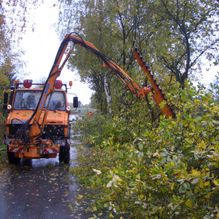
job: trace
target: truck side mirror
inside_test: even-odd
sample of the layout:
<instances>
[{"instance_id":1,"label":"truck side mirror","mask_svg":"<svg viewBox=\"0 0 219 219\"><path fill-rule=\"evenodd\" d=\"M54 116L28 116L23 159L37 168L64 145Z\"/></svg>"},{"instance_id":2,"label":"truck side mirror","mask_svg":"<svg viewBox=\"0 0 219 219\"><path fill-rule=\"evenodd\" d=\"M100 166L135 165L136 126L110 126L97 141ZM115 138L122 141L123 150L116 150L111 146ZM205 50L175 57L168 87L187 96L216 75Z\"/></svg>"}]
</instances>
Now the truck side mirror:
<instances>
[{"instance_id":1,"label":"truck side mirror","mask_svg":"<svg viewBox=\"0 0 219 219\"><path fill-rule=\"evenodd\" d=\"M8 101L8 97L9 97L8 93L5 92L4 95L3 106L3 110L7 110Z\"/></svg>"},{"instance_id":2,"label":"truck side mirror","mask_svg":"<svg viewBox=\"0 0 219 219\"><path fill-rule=\"evenodd\" d=\"M73 97L73 106L74 108L78 108L78 97Z\"/></svg>"}]
</instances>

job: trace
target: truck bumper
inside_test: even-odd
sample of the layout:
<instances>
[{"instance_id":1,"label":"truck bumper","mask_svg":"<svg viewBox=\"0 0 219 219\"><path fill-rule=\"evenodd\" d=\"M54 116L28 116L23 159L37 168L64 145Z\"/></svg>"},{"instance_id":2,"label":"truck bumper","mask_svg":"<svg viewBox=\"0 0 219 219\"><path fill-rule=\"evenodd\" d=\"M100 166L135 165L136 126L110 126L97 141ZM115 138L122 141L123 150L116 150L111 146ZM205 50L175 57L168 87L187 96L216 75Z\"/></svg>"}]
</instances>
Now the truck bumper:
<instances>
[{"instance_id":1,"label":"truck bumper","mask_svg":"<svg viewBox=\"0 0 219 219\"><path fill-rule=\"evenodd\" d=\"M36 145L26 145L20 144L16 141L11 141L8 145L8 152L14 153L15 157L22 158L32 159L47 158L54 158L56 157L60 150L60 145L58 144L47 144L49 143L44 141L44 144Z\"/></svg>"}]
</instances>

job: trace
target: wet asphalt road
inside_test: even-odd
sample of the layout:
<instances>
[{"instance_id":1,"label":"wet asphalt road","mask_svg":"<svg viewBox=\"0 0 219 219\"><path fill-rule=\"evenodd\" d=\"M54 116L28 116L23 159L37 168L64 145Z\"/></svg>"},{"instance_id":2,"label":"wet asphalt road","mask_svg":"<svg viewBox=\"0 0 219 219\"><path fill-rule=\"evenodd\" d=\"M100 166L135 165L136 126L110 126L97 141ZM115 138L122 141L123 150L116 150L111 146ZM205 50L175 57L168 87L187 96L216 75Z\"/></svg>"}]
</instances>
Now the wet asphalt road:
<instances>
[{"instance_id":1,"label":"wet asphalt road","mask_svg":"<svg viewBox=\"0 0 219 219\"><path fill-rule=\"evenodd\" d=\"M77 165L76 158L77 150L73 141L71 149L71 162L70 166L59 163L57 158L51 159L45 159L33 160L32 164L24 165L25 164L17 165L6 165L3 171L0 172L0 219L58 219L87 218L83 213L83 209L79 210L75 210L75 206L78 204L76 200L79 188L75 178L69 171L72 166Z\"/></svg>"}]
</instances>

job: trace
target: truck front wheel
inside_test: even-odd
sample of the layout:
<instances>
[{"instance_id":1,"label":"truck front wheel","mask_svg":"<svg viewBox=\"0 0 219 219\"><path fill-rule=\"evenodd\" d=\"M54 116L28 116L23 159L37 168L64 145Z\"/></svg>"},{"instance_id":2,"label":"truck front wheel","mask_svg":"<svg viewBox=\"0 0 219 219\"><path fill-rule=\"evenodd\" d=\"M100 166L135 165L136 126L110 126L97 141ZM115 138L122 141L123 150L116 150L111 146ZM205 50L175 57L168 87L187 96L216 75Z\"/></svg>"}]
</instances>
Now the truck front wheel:
<instances>
[{"instance_id":1,"label":"truck front wheel","mask_svg":"<svg viewBox=\"0 0 219 219\"><path fill-rule=\"evenodd\" d=\"M68 146L62 146L60 147L59 158L59 162L62 163L69 164L70 160L70 147Z\"/></svg>"},{"instance_id":2,"label":"truck front wheel","mask_svg":"<svg viewBox=\"0 0 219 219\"><path fill-rule=\"evenodd\" d=\"M7 150L8 162L12 164L19 164L20 162L20 158L15 157L15 154L11 152L10 153L7 146Z\"/></svg>"}]
</instances>

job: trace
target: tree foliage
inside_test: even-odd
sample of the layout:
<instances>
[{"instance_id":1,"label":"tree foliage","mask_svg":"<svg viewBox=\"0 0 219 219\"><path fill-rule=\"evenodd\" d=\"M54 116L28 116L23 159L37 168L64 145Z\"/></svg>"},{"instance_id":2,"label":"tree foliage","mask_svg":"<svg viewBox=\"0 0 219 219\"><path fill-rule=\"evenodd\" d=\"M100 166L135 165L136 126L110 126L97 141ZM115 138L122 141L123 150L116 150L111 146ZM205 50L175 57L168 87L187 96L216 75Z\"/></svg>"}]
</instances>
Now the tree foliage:
<instances>
[{"instance_id":1,"label":"tree foliage","mask_svg":"<svg viewBox=\"0 0 219 219\"><path fill-rule=\"evenodd\" d=\"M217 34L218 32L218 20L217 13L218 3L214 0L208 1L164 0L142 1L119 0L107 1L100 0L96 1L81 0L76 2L68 1L68 4L62 4L62 11L60 24L64 26L63 31L74 29L74 30L93 43L122 66L130 71L132 76L142 82L142 78L138 75L137 71L133 71L133 58L129 48L136 47L140 48L147 63L150 64L152 69L160 80L170 81L173 75L183 88L187 79L192 76L198 76L200 69L203 65L203 60L205 56L209 63L217 64L218 56L217 48L219 43ZM78 69L82 79L87 81L96 92L96 100L101 106L107 103L106 96L110 95L112 100L112 104L121 102L117 95L121 95L123 90L107 71L100 68L93 57L88 56L87 52L80 49L77 52L77 56L72 59L71 65ZM63 14L68 15L65 19L68 21L64 22ZM110 107L108 103L105 108Z\"/></svg>"},{"instance_id":2,"label":"tree foliage","mask_svg":"<svg viewBox=\"0 0 219 219\"><path fill-rule=\"evenodd\" d=\"M159 13L161 22L163 27L159 28L158 35L161 43L163 38L166 45L165 45L162 52L158 54L158 58L171 73L175 75L177 80L183 85L186 79L192 74L194 70L198 71L198 66L202 65L203 60L203 56L206 57L209 62L218 60L217 48L219 44L219 39L217 35L219 22L217 15L218 2L214 1L190 1L180 0L174 1L160 0L160 7Z\"/></svg>"},{"instance_id":3,"label":"tree foliage","mask_svg":"<svg viewBox=\"0 0 219 219\"><path fill-rule=\"evenodd\" d=\"M0 69L1 79L0 86L3 86L8 84L6 80L5 79L6 76L10 74L13 68L13 66L11 62L10 51L10 41L7 39L6 34L6 27L5 20L2 9L2 2L0 2L1 7L0 16Z\"/></svg>"}]
</instances>

